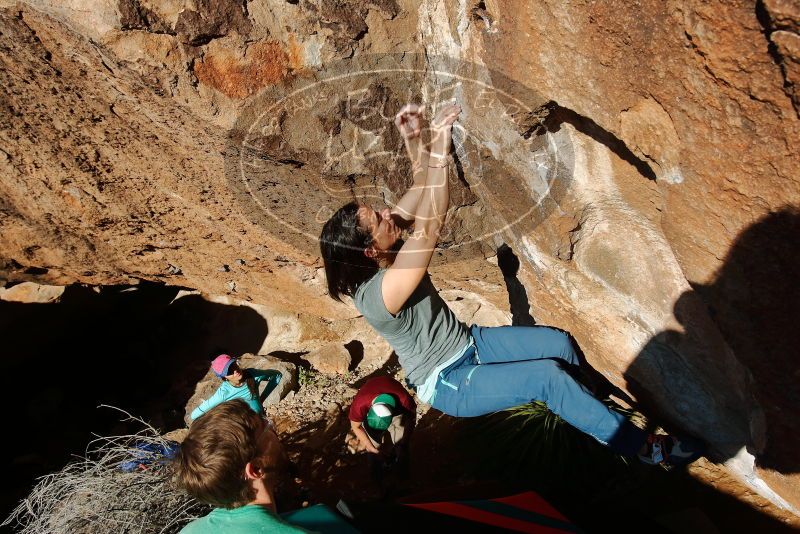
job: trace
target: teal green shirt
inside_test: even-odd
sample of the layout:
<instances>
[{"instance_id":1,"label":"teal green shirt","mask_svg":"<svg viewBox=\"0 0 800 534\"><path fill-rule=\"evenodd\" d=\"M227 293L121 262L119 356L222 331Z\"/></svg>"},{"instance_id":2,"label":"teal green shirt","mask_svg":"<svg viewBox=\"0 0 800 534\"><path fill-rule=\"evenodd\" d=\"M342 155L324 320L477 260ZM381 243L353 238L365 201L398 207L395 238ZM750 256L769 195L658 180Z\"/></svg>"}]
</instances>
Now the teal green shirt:
<instances>
[{"instance_id":1,"label":"teal green shirt","mask_svg":"<svg viewBox=\"0 0 800 534\"><path fill-rule=\"evenodd\" d=\"M276 534L286 534L305 533L310 532L284 521L261 505L247 505L242 507L231 509L216 508L206 516L195 520L186 525L179 533L183 534Z\"/></svg>"},{"instance_id":2,"label":"teal green shirt","mask_svg":"<svg viewBox=\"0 0 800 534\"><path fill-rule=\"evenodd\" d=\"M221 385L210 398L202 402L190 415L192 420L196 419L216 406L223 402L235 399L242 399L250 406L252 410L259 414L263 413L262 401L261 398L253 398L248 387L244 383L238 387L233 386L228 381L223 381ZM272 370L246 369L250 374L258 386L264 381L269 381L265 388L259 387L259 391L264 390L262 396L265 397L270 393L281 380L282 376L280 372Z\"/></svg>"}]
</instances>

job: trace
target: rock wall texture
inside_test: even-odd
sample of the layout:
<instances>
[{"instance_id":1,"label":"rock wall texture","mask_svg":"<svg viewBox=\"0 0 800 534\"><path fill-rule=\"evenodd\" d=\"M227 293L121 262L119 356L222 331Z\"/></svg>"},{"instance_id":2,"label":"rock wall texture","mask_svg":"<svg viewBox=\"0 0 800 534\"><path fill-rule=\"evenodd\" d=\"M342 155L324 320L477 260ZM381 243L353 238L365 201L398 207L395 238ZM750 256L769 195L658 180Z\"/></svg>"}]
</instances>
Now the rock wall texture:
<instances>
[{"instance_id":1,"label":"rock wall texture","mask_svg":"<svg viewBox=\"0 0 800 534\"><path fill-rule=\"evenodd\" d=\"M522 259L520 278L536 321L572 331L592 365L667 424L704 437L712 446L712 457L773 503L796 513L800 505L800 466L794 453L800 418L798 373L800 178L798 174L798 6L783 0L716 2L686 0L614 2L380 0L355 2L236 0L34 0L20 4L0 0L0 189L0 256L5 280L62 284L76 281L100 285L155 280L314 317L315 339L363 336L365 352L376 358L387 350L358 327L355 310L327 299L314 238L327 214L352 196L391 203L407 184L408 168L388 119L409 99L435 103L456 97L465 109L456 134L457 164L451 175L453 209L431 274L456 305L469 293L502 310L508 303L497 268L485 260L505 241Z\"/></svg>"},{"instance_id":2,"label":"rock wall texture","mask_svg":"<svg viewBox=\"0 0 800 534\"><path fill-rule=\"evenodd\" d=\"M789 324L800 317L796 301L798 188L797 159L798 122L792 70L798 55L786 43L797 37L797 3L643 2L634 9L621 3L486 2L447 9L431 1L423 8L437 14L421 22L422 42L530 84L549 102L549 131L572 138L574 166L572 186L560 203L561 213L530 229L518 224L507 240L520 245L529 261L535 316L573 331L589 354L601 355L598 365L640 399L649 399L672 421L710 439L721 459L777 501L795 507L800 503L796 462L787 455L797 409L795 334ZM498 213L506 202L502 188L479 196ZM467 105L478 100L465 94Z\"/></svg>"}]
</instances>

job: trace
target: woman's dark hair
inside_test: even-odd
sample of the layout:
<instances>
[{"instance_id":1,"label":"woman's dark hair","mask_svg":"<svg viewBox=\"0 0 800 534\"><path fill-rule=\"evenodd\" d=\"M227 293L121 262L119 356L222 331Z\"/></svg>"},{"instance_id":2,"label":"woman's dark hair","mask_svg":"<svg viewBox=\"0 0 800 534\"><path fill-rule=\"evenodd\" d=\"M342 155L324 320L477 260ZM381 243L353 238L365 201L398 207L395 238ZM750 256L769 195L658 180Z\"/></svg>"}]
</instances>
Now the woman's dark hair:
<instances>
[{"instance_id":1,"label":"woman's dark hair","mask_svg":"<svg viewBox=\"0 0 800 534\"><path fill-rule=\"evenodd\" d=\"M252 399L256 400L260 399L258 388L252 375L249 369L245 369L240 367L242 373L242 377L244 382L247 386L250 393ZM221 353L226 353L226 351L218 349L215 349L214 354L217 355ZM236 362L237 366L239 364L238 359ZM223 380L227 380L227 379L223 377Z\"/></svg>"},{"instance_id":2,"label":"woman's dark hair","mask_svg":"<svg viewBox=\"0 0 800 534\"><path fill-rule=\"evenodd\" d=\"M364 250L371 245L371 234L359 226L358 215L359 205L355 202L351 202L338 210L324 225L320 237L320 249L324 264L329 294L332 298L341 301L341 295L353 296L358 286L373 276L378 269L377 263L365 255Z\"/></svg>"},{"instance_id":3,"label":"woman's dark hair","mask_svg":"<svg viewBox=\"0 0 800 534\"><path fill-rule=\"evenodd\" d=\"M251 398L255 400L259 400L259 395L258 388L252 375L249 369L242 369L243 378L246 384L251 395Z\"/></svg>"}]
</instances>

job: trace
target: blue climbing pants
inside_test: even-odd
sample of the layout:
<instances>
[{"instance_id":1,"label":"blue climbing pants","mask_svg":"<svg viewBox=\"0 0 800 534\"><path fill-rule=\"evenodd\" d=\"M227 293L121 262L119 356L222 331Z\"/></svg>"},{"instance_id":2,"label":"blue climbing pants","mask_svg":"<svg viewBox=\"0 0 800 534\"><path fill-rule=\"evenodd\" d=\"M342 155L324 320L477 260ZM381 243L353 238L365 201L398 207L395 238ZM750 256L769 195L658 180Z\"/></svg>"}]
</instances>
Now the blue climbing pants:
<instances>
[{"instance_id":1,"label":"blue climbing pants","mask_svg":"<svg viewBox=\"0 0 800 534\"><path fill-rule=\"evenodd\" d=\"M479 416L537 400L546 403L551 410L571 425L624 455L635 455L646 441L646 433L631 423L621 414L608 408L564 370L564 365L578 365L579 361L568 335L552 328L538 326L528 327L518 326L486 327L472 326L471 332L474 343L461 358L440 372L436 385L432 406L447 414L458 417Z\"/></svg>"}]
</instances>

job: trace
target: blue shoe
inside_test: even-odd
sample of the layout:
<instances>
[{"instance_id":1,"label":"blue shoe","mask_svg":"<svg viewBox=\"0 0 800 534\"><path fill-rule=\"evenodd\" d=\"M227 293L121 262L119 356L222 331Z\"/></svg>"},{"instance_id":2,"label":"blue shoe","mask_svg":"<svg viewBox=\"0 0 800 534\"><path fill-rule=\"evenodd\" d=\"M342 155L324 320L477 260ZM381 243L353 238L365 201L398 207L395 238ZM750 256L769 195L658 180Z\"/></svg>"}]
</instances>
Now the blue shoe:
<instances>
[{"instance_id":1,"label":"blue shoe","mask_svg":"<svg viewBox=\"0 0 800 534\"><path fill-rule=\"evenodd\" d=\"M667 468L673 468L687 465L699 458L705 453L706 447L704 443L696 438L688 437L680 437L668 435L662 435L650 434L647 439L647 453L639 455L640 460L646 463L655 465L659 464Z\"/></svg>"}]
</instances>

